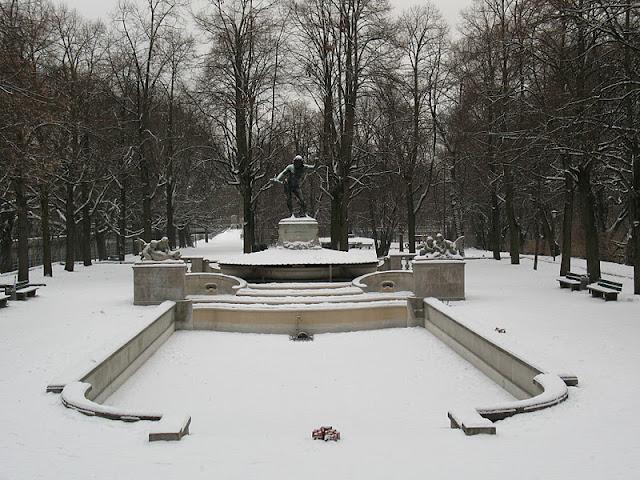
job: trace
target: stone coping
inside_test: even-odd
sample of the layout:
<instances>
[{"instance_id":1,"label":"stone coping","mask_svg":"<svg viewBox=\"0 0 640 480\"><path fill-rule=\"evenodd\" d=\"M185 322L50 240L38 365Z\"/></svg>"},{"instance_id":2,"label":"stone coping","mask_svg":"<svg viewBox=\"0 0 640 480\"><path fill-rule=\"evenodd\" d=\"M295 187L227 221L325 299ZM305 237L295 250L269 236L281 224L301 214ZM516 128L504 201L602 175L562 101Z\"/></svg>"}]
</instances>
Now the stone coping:
<instances>
[{"instance_id":1,"label":"stone coping","mask_svg":"<svg viewBox=\"0 0 640 480\"><path fill-rule=\"evenodd\" d=\"M480 433L495 434L495 426L488 423L515 415L547 408L562 402L568 398L567 385L577 385L578 379L573 375L561 375L550 373L481 333L468 321L457 316L454 311L435 298L424 299L424 327L443 341L461 356L467 360L518 399L512 402L505 402L495 405L450 412L448 416L451 421L452 428L460 428L468 435Z\"/></svg>"},{"instance_id":2,"label":"stone coping","mask_svg":"<svg viewBox=\"0 0 640 480\"><path fill-rule=\"evenodd\" d=\"M289 289L294 288L298 290L313 289L336 289L351 286L352 282L316 282L310 281L308 282L281 282L259 283L248 283L248 287L252 289L269 290L271 289L276 290Z\"/></svg>"},{"instance_id":3,"label":"stone coping","mask_svg":"<svg viewBox=\"0 0 640 480\"><path fill-rule=\"evenodd\" d=\"M87 396L90 392L92 388L91 384L80 382L73 382L66 385L61 394L61 399L65 407L73 409L90 416L96 416L116 420L128 421L128 422L142 420L159 421L163 415L157 412L146 412L135 410L129 410L102 404L89 400Z\"/></svg>"},{"instance_id":4,"label":"stone coping","mask_svg":"<svg viewBox=\"0 0 640 480\"><path fill-rule=\"evenodd\" d=\"M284 288L279 290L273 289L264 289L246 288L238 291L236 296L243 297L271 297L294 296L331 296L354 295L361 294L364 292L360 289L352 286L346 286L348 287L326 289L328 288L308 289Z\"/></svg>"},{"instance_id":5,"label":"stone coping","mask_svg":"<svg viewBox=\"0 0 640 480\"><path fill-rule=\"evenodd\" d=\"M298 217L290 216L292 217L287 217L280 220L278 224L310 224L317 225L318 223L316 219L312 217L308 216L302 217Z\"/></svg>"},{"instance_id":6,"label":"stone coping","mask_svg":"<svg viewBox=\"0 0 640 480\"><path fill-rule=\"evenodd\" d=\"M302 267L309 266L323 266L360 265L360 264L378 266L378 259L372 257L363 251L353 252L349 251L347 252L321 248L295 250L282 247L276 247L259 252L249 253L238 256L222 258L217 262L223 270L225 265L256 266Z\"/></svg>"},{"instance_id":7,"label":"stone coping","mask_svg":"<svg viewBox=\"0 0 640 480\"><path fill-rule=\"evenodd\" d=\"M366 292L378 291L384 282L391 282L392 284L393 291L400 291L415 290L414 274L413 271L407 270L385 270L366 274L356 278L352 282L353 286L361 289Z\"/></svg>"},{"instance_id":8,"label":"stone coping","mask_svg":"<svg viewBox=\"0 0 640 480\"><path fill-rule=\"evenodd\" d=\"M236 294L239 290L247 288L247 282L238 277L221 273L209 272L196 272L185 274L185 282L186 296L193 295L199 295L204 294L218 295L222 293L227 294Z\"/></svg>"},{"instance_id":9,"label":"stone coping","mask_svg":"<svg viewBox=\"0 0 640 480\"><path fill-rule=\"evenodd\" d=\"M239 305L236 303L202 303L193 305L193 310L208 310L212 309L219 310L247 312L253 312L258 311L271 312L279 310L286 311L326 311L328 315L331 311L358 310L366 310L387 307L406 307L407 303L405 298L392 298L390 299L382 299L378 301L332 303L313 303L309 304L299 303L281 303L277 304L253 303Z\"/></svg>"},{"instance_id":10,"label":"stone coping","mask_svg":"<svg viewBox=\"0 0 640 480\"><path fill-rule=\"evenodd\" d=\"M451 264L449 263L456 264L465 263L465 257L453 258L431 258L424 256L418 256L413 258L413 262L418 263L430 263Z\"/></svg>"},{"instance_id":11,"label":"stone coping","mask_svg":"<svg viewBox=\"0 0 640 480\"><path fill-rule=\"evenodd\" d=\"M212 304L223 303L243 305L260 304L322 304L374 302L390 300L405 300L414 294L409 291L396 291L398 292L382 293L374 292L349 295L327 296L329 295L312 295L308 296L304 295L290 296L255 296L217 295L191 295L186 298L195 304L204 303Z\"/></svg>"}]
</instances>

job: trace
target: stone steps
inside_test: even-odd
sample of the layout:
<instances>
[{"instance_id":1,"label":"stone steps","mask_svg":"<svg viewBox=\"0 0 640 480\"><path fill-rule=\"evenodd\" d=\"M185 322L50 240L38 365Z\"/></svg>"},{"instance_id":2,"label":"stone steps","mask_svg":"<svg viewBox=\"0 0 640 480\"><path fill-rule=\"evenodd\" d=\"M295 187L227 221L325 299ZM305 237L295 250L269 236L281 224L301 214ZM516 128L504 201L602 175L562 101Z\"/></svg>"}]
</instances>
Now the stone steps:
<instances>
[{"instance_id":1,"label":"stone steps","mask_svg":"<svg viewBox=\"0 0 640 480\"><path fill-rule=\"evenodd\" d=\"M338 289L352 286L352 282L288 282L290 283L282 282L271 282L267 283L249 283L247 287L257 290L272 290L295 289L301 290L312 289Z\"/></svg>"},{"instance_id":2,"label":"stone steps","mask_svg":"<svg viewBox=\"0 0 640 480\"><path fill-rule=\"evenodd\" d=\"M263 289L250 287L241 289L237 292L237 297L299 297L308 296L321 297L352 295L358 295L363 293L361 288L350 286L344 286L336 288L284 288L280 289L272 288L267 288Z\"/></svg>"},{"instance_id":3,"label":"stone steps","mask_svg":"<svg viewBox=\"0 0 640 480\"><path fill-rule=\"evenodd\" d=\"M264 304L214 303L194 303L192 314L192 329L248 333L286 334L294 335L301 331L313 334L387 328L408 327L408 311L406 298L382 301L319 303L308 304L300 303Z\"/></svg>"},{"instance_id":4,"label":"stone steps","mask_svg":"<svg viewBox=\"0 0 640 480\"><path fill-rule=\"evenodd\" d=\"M227 304L250 305L260 304L273 305L300 304L354 303L375 302L394 300L404 300L413 293L409 292L379 293L361 293L357 294L343 295L305 295L277 296L260 296L218 295L214 296L206 295L194 295L187 297L195 304Z\"/></svg>"}]
</instances>

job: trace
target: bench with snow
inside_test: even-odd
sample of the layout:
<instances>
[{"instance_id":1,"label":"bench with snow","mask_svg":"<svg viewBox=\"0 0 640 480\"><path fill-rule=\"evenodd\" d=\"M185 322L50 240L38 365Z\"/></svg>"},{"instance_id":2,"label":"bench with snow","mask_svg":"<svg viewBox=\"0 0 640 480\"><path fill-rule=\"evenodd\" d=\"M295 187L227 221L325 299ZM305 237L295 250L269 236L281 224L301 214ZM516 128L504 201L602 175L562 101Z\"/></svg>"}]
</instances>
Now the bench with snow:
<instances>
[{"instance_id":1,"label":"bench with snow","mask_svg":"<svg viewBox=\"0 0 640 480\"><path fill-rule=\"evenodd\" d=\"M30 283L27 281L19 281L14 283L8 284L0 284L0 288L3 288L5 295L8 295L12 299L16 298L15 294L17 290L28 287Z\"/></svg>"},{"instance_id":2,"label":"bench with snow","mask_svg":"<svg viewBox=\"0 0 640 480\"><path fill-rule=\"evenodd\" d=\"M34 297L37 293L38 287L34 286L27 286L29 287L22 288L15 291L15 293L17 300L27 300L29 296L30 297Z\"/></svg>"},{"instance_id":3,"label":"bench with snow","mask_svg":"<svg viewBox=\"0 0 640 480\"><path fill-rule=\"evenodd\" d=\"M579 291L586 287L588 283L588 275L582 275L570 272L569 272L564 276L558 277L557 280L559 283L561 288L570 288L570 290L577 290Z\"/></svg>"},{"instance_id":4,"label":"bench with snow","mask_svg":"<svg viewBox=\"0 0 640 480\"><path fill-rule=\"evenodd\" d=\"M617 295L621 292L622 288L622 283L615 282L610 280L600 279L595 283L589 284L587 288L593 297L600 297L605 299L605 301L613 300L617 300Z\"/></svg>"},{"instance_id":5,"label":"bench with snow","mask_svg":"<svg viewBox=\"0 0 640 480\"><path fill-rule=\"evenodd\" d=\"M0 308L5 307L7 306L7 302L10 298L10 296L5 294L0 294Z\"/></svg>"}]
</instances>

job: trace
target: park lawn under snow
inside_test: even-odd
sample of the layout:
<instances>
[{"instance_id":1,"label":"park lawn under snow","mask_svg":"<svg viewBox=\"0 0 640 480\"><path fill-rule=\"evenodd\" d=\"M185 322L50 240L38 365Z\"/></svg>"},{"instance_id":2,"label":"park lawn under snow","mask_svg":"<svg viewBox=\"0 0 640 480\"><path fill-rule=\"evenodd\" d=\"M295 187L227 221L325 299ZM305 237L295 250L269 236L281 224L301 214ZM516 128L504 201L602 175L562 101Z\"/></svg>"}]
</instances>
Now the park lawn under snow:
<instances>
[{"instance_id":1,"label":"park lawn under snow","mask_svg":"<svg viewBox=\"0 0 640 480\"><path fill-rule=\"evenodd\" d=\"M151 409L166 406L193 415L193 434L177 443L147 443L148 422L125 423L84 416L61 405L59 395L45 393L46 383L89 355L114 345L141 325L149 307L133 307L131 265L101 264L67 273L58 266L37 297L0 310L0 479L174 478L267 479L275 478L460 479L628 479L640 477L637 400L640 396L640 296L631 295L631 268L603 263L603 269L625 283L619 302L608 302L558 288L555 278L560 264L543 261L535 272L529 259L523 258L521 265L510 265L508 259L467 261L467 302L452 302L450 306L477 325L479 329L549 370L579 375L580 384L562 405L497 422L498 436L465 437L459 430L450 430L445 411L457 405L479 406L506 396L421 328L317 336L315 342L295 344L282 337L178 331L110 401ZM236 254L241 248L238 231L230 231L187 254ZM324 423L334 424L344 435L340 443L311 441L310 429ZM32 281L42 281L40 269L32 270ZM156 401L154 393L167 393ZM471 381L469 389L460 380Z\"/></svg>"}]
</instances>

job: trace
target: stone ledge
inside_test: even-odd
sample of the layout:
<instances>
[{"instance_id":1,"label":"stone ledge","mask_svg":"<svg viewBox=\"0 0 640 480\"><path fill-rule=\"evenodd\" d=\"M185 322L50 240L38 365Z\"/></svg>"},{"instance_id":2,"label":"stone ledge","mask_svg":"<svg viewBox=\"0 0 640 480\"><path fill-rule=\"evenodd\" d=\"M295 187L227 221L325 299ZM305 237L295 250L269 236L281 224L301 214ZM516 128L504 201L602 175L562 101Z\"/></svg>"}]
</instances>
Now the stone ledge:
<instances>
[{"instance_id":1,"label":"stone ledge","mask_svg":"<svg viewBox=\"0 0 640 480\"><path fill-rule=\"evenodd\" d=\"M476 330L470 322L454 316L454 311L435 298L424 299L424 327L448 345L456 352L518 399L512 402L507 402L492 406L476 408L474 414L462 414L449 412L449 417L452 422L452 428L460 428L464 424L475 433L496 433L489 431L483 431L476 415L490 421L500 420L517 414L530 412L550 407L559 404L568 398L567 385L577 385L578 381L577 377L569 374L559 375L548 373L536 365L495 342Z\"/></svg>"},{"instance_id":2,"label":"stone ledge","mask_svg":"<svg viewBox=\"0 0 640 480\"><path fill-rule=\"evenodd\" d=\"M163 415L162 419L150 430L148 437L149 442L160 441L180 441L184 436L189 434L189 429L191 421L191 416Z\"/></svg>"},{"instance_id":3,"label":"stone ledge","mask_svg":"<svg viewBox=\"0 0 640 480\"><path fill-rule=\"evenodd\" d=\"M97 403L87 398L92 388L91 384L80 382L73 382L66 385L61 394L61 400L64 406L68 408L73 409L89 416L96 416L114 420L119 420L129 422L144 420L157 421L162 418L162 414L158 413L127 410Z\"/></svg>"},{"instance_id":4,"label":"stone ledge","mask_svg":"<svg viewBox=\"0 0 640 480\"><path fill-rule=\"evenodd\" d=\"M493 424L493 422L479 415L477 411L473 409L467 410L458 410L448 412L448 417L451 422L451 428L460 429L467 435L486 434L496 435L496 428Z\"/></svg>"}]
</instances>

